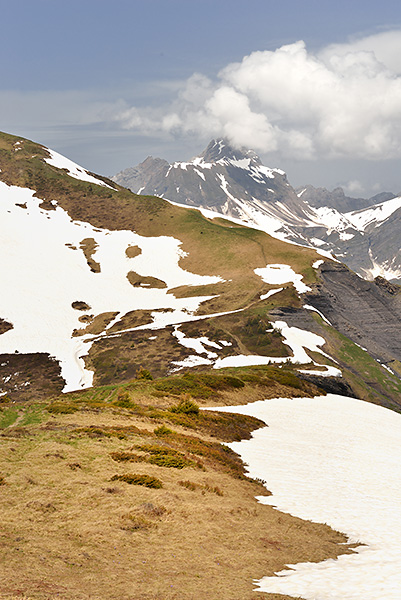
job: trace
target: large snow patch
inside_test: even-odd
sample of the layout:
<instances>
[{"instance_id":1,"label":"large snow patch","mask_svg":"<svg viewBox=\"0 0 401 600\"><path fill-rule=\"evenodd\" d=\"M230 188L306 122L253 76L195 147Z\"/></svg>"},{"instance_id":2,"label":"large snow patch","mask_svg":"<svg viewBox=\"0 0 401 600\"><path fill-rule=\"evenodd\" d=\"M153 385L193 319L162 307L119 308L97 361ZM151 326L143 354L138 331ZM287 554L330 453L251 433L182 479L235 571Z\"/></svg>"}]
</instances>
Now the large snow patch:
<instances>
[{"instance_id":1,"label":"large snow patch","mask_svg":"<svg viewBox=\"0 0 401 600\"><path fill-rule=\"evenodd\" d=\"M0 336L0 354L18 352L25 353L46 352L61 362L62 375L66 382L65 391L88 387L92 382L92 372L86 370L82 358L90 348L91 336L72 337L73 330L84 326L77 320L82 313L72 308L73 301L82 301L91 306L87 313L98 315L105 312L119 312L118 318L129 311L140 309L156 310L169 309L174 312L165 312L166 324L177 321L179 316L188 320L205 297L177 298L167 290L184 285L200 285L220 282L221 278L214 276L200 276L186 271L179 266L179 260L184 254L180 247L181 241L171 237L143 237L131 231L111 231L95 228L87 223L72 221L67 212L60 207L48 212L40 208L41 200L34 197L34 191L0 183L0 248L2 259L0 266L2 289L0 297L0 317L12 323L14 328ZM134 271L142 276L150 276L165 281L167 288L132 287L127 278L128 271ZM100 266L100 273L92 272L80 247L81 241L87 238L93 239L98 246L93 258ZM126 251L129 246L138 246L141 253L133 258L127 258Z\"/></svg>"},{"instance_id":2,"label":"large snow patch","mask_svg":"<svg viewBox=\"0 0 401 600\"><path fill-rule=\"evenodd\" d=\"M401 415L384 408L351 398L330 394L325 397L265 400L241 407L225 407L218 410L251 415L263 420L269 426L255 431L251 440L229 444L249 466L250 476L263 478L273 495L259 498L260 502L305 519L326 523L350 536L351 541L363 543L356 554L340 556L337 560L289 565L291 569L280 572L278 577L265 577L259 583L259 591L299 596L308 600L400 600L401 594L401 470L399 458L401 454Z\"/></svg>"}]
</instances>

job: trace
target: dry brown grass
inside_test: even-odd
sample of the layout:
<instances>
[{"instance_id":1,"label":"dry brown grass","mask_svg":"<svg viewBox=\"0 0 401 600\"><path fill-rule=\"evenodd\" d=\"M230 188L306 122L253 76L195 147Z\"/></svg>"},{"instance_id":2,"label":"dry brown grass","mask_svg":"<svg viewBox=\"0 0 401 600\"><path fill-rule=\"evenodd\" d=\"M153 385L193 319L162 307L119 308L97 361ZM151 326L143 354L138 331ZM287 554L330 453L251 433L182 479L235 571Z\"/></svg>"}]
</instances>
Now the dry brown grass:
<instances>
[{"instance_id":1,"label":"dry brown grass","mask_svg":"<svg viewBox=\"0 0 401 600\"><path fill-rule=\"evenodd\" d=\"M220 467L215 455L217 440L205 432L168 425L172 435L162 429L158 435L153 434L155 423L150 419L121 410L120 414L111 408L102 410L84 408L73 414L50 416L43 412L43 423L20 428L24 434L17 438L11 430L3 429L0 453L0 472L8 484L0 487L2 514L0 526L1 577L0 598L34 600L105 600L211 600L251 600L254 596L252 580L282 569L285 564L309 560L316 561L335 556L347 548L337 545L346 539L326 526L302 521L257 503L254 496L263 493L261 486L246 479L238 479ZM130 463L117 463L110 457L111 452L131 451L134 445L149 449L152 444L175 448L193 457L200 451L206 470L190 468L173 469L143 462L135 463L132 472L159 478L164 488L154 489L112 480L113 476L131 472ZM124 431L126 436L121 439L113 435L91 435L94 429L101 431ZM278 595L265 596L271 599L285 598Z\"/></svg>"},{"instance_id":2,"label":"dry brown grass","mask_svg":"<svg viewBox=\"0 0 401 600\"><path fill-rule=\"evenodd\" d=\"M99 273L101 272L101 268L99 263L93 259L93 255L96 251L98 245L94 238L84 238L80 243L80 247L83 252L89 266L92 272Z\"/></svg>"},{"instance_id":3,"label":"dry brown grass","mask_svg":"<svg viewBox=\"0 0 401 600\"><path fill-rule=\"evenodd\" d=\"M118 315L118 311L113 311L97 314L94 318L90 320L89 324L84 328L74 330L72 334L73 337L89 334L97 335L103 332L109 323Z\"/></svg>"},{"instance_id":4,"label":"dry brown grass","mask_svg":"<svg viewBox=\"0 0 401 600\"><path fill-rule=\"evenodd\" d=\"M129 271L127 275L128 280L133 287L137 287L160 288L166 288L167 284L163 281L157 278L150 276L142 276L134 271Z\"/></svg>"}]
</instances>

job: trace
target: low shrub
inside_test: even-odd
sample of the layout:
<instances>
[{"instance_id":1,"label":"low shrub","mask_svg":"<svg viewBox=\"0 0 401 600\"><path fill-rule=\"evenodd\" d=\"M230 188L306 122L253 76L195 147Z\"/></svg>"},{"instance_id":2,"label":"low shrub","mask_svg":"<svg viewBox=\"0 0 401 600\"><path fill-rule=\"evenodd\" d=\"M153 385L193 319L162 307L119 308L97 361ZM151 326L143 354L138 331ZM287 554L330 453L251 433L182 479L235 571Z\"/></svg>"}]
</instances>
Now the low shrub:
<instances>
[{"instance_id":1,"label":"low shrub","mask_svg":"<svg viewBox=\"0 0 401 600\"><path fill-rule=\"evenodd\" d=\"M0 486L5 485L6 485L6 481L3 476L0 476Z\"/></svg>"},{"instance_id":2,"label":"low shrub","mask_svg":"<svg viewBox=\"0 0 401 600\"><path fill-rule=\"evenodd\" d=\"M167 454L161 453L150 456L146 461L150 463L161 467L181 469L185 467L192 467L196 466L196 463L181 456L165 453Z\"/></svg>"},{"instance_id":3,"label":"low shrub","mask_svg":"<svg viewBox=\"0 0 401 600\"><path fill-rule=\"evenodd\" d=\"M130 408L134 406L130 399L129 393L125 390L120 388L117 395L117 399L112 403L116 406L124 408Z\"/></svg>"},{"instance_id":4,"label":"low shrub","mask_svg":"<svg viewBox=\"0 0 401 600\"><path fill-rule=\"evenodd\" d=\"M153 393L158 394L178 396L185 394L194 398L198 398L207 399L217 392L232 388L237 389L243 387L244 383L237 377L230 375L215 373L186 373L183 375L160 379L155 382Z\"/></svg>"},{"instance_id":5,"label":"low shrub","mask_svg":"<svg viewBox=\"0 0 401 600\"><path fill-rule=\"evenodd\" d=\"M185 467L195 467L202 468L202 464L186 458L185 454L173 449L155 445L144 445L140 446L137 446L138 449L151 455L145 459L145 461L158 466L170 468L176 468L181 469Z\"/></svg>"},{"instance_id":6,"label":"low shrub","mask_svg":"<svg viewBox=\"0 0 401 600\"><path fill-rule=\"evenodd\" d=\"M139 380L153 380L153 376L151 375L150 371L146 369L141 366L137 372L135 378Z\"/></svg>"},{"instance_id":7,"label":"low shrub","mask_svg":"<svg viewBox=\"0 0 401 600\"><path fill-rule=\"evenodd\" d=\"M87 434L91 437L104 437L108 438L112 437L116 437L119 439L126 439L130 435L147 435L148 432L146 430L142 430L132 425L124 427L91 426L83 427L75 429L74 433Z\"/></svg>"},{"instance_id":8,"label":"low shrub","mask_svg":"<svg viewBox=\"0 0 401 600\"><path fill-rule=\"evenodd\" d=\"M300 381L294 373L288 370L282 370L278 368L274 367L269 374L269 376L279 383L283 385L297 389L301 389L303 386L302 382Z\"/></svg>"},{"instance_id":9,"label":"low shrub","mask_svg":"<svg viewBox=\"0 0 401 600\"><path fill-rule=\"evenodd\" d=\"M159 489L163 487L162 482L158 478L144 474L125 474L121 475L114 475L111 479L111 481L122 481L132 485L140 485L145 486L150 488Z\"/></svg>"},{"instance_id":10,"label":"low shrub","mask_svg":"<svg viewBox=\"0 0 401 600\"><path fill-rule=\"evenodd\" d=\"M154 434L159 437L171 435L174 433L173 431L164 425L161 425L154 430Z\"/></svg>"},{"instance_id":11,"label":"low shrub","mask_svg":"<svg viewBox=\"0 0 401 600\"><path fill-rule=\"evenodd\" d=\"M184 373L183 379L194 382L198 387L205 386L213 390L222 390L230 388L238 389L244 387L244 382L237 377L231 375L215 373Z\"/></svg>"},{"instance_id":12,"label":"low shrub","mask_svg":"<svg viewBox=\"0 0 401 600\"><path fill-rule=\"evenodd\" d=\"M183 397L178 404L171 407L170 411L174 413L179 413L191 415L199 415L199 406L194 402L187 397Z\"/></svg>"},{"instance_id":13,"label":"low shrub","mask_svg":"<svg viewBox=\"0 0 401 600\"><path fill-rule=\"evenodd\" d=\"M199 484L194 483L188 480L182 480L178 482L179 485L188 489L191 491L195 491L196 489L200 487Z\"/></svg>"},{"instance_id":14,"label":"low shrub","mask_svg":"<svg viewBox=\"0 0 401 600\"><path fill-rule=\"evenodd\" d=\"M211 486L208 484L206 484L203 486L205 491L211 492L214 493L220 497L224 495L221 489L217 486Z\"/></svg>"},{"instance_id":15,"label":"low shrub","mask_svg":"<svg viewBox=\"0 0 401 600\"><path fill-rule=\"evenodd\" d=\"M112 437L112 432L111 432L100 427L92 426L87 426L89 427L84 427L76 429L74 433L85 433L89 435L91 437Z\"/></svg>"},{"instance_id":16,"label":"low shrub","mask_svg":"<svg viewBox=\"0 0 401 600\"><path fill-rule=\"evenodd\" d=\"M121 451L114 451L116 452L111 452L110 455L112 459L118 462L140 462L144 460L145 458L131 452Z\"/></svg>"}]
</instances>

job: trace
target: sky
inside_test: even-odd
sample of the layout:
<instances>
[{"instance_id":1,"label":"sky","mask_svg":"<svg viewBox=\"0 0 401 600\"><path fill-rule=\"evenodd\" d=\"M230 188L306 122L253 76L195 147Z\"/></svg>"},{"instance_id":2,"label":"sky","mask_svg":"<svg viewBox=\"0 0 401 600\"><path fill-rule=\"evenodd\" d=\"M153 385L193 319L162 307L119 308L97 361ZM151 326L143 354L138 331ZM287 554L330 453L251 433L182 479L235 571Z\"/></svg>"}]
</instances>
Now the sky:
<instances>
[{"instance_id":1,"label":"sky","mask_svg":"<svg viewBox=\"0 0 401 600\"><path fill-rule=\"evenodd\" d=\"M98 174L109 175L137 164L150 155L171 161L188 159L200 153L212 138L225 137L234 145L255 149L267 166L284 169L292 186L307 184L332 188L341 185L349 195L367 197L382 191L401 192L401 4L395 0L336 0L272 0L139 0L21 0L14 2L0 0L2 31L0 39L0 130L40 142Z\"/></svg>"}]
</instances>

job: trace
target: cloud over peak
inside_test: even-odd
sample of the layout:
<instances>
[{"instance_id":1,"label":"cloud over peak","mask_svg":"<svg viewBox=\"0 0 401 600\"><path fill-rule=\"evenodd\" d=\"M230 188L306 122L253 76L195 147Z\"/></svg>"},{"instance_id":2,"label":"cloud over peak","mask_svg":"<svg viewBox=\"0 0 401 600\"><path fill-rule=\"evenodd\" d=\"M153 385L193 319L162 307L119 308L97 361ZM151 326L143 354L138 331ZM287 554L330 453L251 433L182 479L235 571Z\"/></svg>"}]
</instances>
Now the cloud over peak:
<instances>
[{"instance_id":1,"label":"cloud over peak","mask_svg":"<svg viewBox=\"0 0 401 600\"><path fill-rule=\"evenodd\" d=\"M260 152L278 152L287 157L300 158L344 157L370 159L401 157L401 30L384 32L347 43L328 46L316 54L309 52L302 40L283 46L273 51L258 51L244 57L241 62L228 64L218 75L214 81L200 74L195 74L187 80L171 104L151 109L131 107L119 112L114 118L125 129L131 129L142 134L168 134L179 136L193 134L205 137L225 136L235 145L251 147Z\"/></svg>"}]
</instances>

